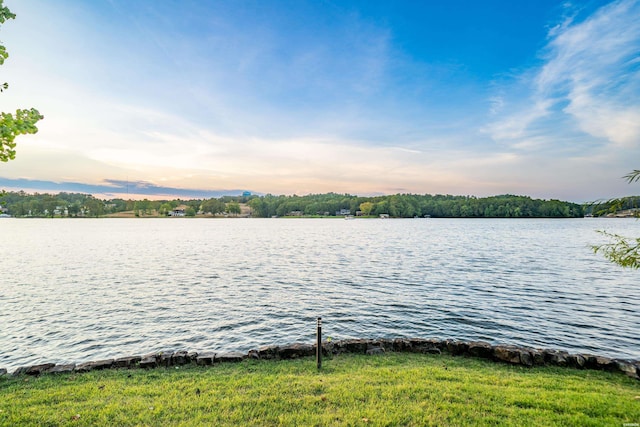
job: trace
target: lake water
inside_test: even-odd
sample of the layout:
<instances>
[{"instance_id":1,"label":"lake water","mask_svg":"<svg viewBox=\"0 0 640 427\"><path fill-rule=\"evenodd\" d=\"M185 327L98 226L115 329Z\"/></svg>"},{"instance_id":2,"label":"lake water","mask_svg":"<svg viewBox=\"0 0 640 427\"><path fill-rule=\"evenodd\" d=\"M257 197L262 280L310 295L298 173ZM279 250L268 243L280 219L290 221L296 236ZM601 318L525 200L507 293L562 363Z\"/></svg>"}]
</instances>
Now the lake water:
<instances>
[{"instance_id":1,"label":"lake water","mask_svg":"<svg viewBox=\"0 0 640 427\"><path fill-rule=\"evenodd\" d=\"M0 366L12 370L19 366L45 362L79 362L160 351L182 350L245 351L263 345L314 341L316 316L322 316L324 334L333 338L430 337L488 341L640 359L640 272L620 269L593 253L588 246L604 241L594 230L603 229L629 236L640 236L640 222L630 219L524 220L409 219L405 220L281 219L4 219L0 220Z\"/></svg>"}]
</instances>

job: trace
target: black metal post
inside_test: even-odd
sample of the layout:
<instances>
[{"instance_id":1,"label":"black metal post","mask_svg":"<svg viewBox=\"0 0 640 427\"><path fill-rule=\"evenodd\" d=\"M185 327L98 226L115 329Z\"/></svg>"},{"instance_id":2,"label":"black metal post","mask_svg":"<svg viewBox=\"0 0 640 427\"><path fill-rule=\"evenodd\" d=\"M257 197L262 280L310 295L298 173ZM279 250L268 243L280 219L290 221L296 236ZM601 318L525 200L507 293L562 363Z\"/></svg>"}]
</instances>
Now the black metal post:
<instances>
[{"instance_id":1,"label":"black metal post","mask_svg":"<svg viewBox=\"0 0 640 427\"><path fill-rule=\"evenodd\" d=\"M317 321L317 346L316 353L317 369L320 370L322 365L322 330L321 332L322 326L322 318L318 316Z\"/></svg>"}]
</instances>

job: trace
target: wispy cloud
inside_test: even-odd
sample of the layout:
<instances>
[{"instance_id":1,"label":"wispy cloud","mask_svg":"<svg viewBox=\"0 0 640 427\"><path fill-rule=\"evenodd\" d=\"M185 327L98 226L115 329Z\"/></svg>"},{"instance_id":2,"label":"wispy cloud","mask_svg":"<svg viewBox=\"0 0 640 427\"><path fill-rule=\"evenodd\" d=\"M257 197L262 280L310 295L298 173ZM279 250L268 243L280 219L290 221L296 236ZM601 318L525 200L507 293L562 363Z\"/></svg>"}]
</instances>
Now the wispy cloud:
<instances>
[{"instance_id":1,"label":"wispy cloud","mask_svg":"<svg viewBox=\"0 0 640 427\"><path fill-rule=\"evenodd\" d=\"M511 113L497 121L490 124L485 130L489 132L494 139L501 141L518 141L516 144L530 135L533 124L538 120L545 117L549 114L550 107L553 105L553 101L548 99L538 99L536 100L531 100L531 104L526 108L514 113ZM496 114L495 108L492 106L491 111Z\"/></svg>"},{"instance_id":2,"label":"wispy cloud","mask_svg":"<svg viewBox=\"0 0 640 427\"><path fill-rule=\"evenodd\" d=\"M571 18L549 31L549 41L542 58L544 62L540 68L529 72L521 79L531 88L531 94L522 102L511 99L512 106L516 106L515 112L505 114L485 128L495 140L518 144L520 138L530 136L542 119L556 119L563 114L567 120L563 124L593 137L600 138L607 144L630 148L638 147L640 143L640 100L637 95L640 87L640 2L636 0L619 0L603 7L580 23ZM546 128L547 133L554 133L556 128Z\"/></svg>"}]
</instances>

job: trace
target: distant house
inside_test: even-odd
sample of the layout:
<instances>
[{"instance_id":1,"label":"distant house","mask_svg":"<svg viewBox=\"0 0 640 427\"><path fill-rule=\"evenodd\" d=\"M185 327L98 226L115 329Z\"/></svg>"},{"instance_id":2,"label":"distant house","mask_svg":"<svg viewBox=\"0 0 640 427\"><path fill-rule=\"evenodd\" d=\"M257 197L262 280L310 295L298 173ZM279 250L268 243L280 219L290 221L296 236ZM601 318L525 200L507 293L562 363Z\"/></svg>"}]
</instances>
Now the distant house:
<instances>
[{"instance_id":1,"label":"distant house","mask_svg":"<svg viewBox=\"0 0 640 427\"><path fill-rule=\"evenodd\" d=\"M348 209L341 209L338 211L336 211L336 216L341 216L350 215L351 213L352 212Z\"/></svg>"},{"instance_id":2,"label":"distant house","mask_svg":"<svg viewBox=\"0 0 640 427\"><path fill-rule=\"evenodd\" d=\"M381 214L378 216L382 219L387 219L389 218L389 214Z\"/></svg>"},{"instance_id":3,"label":"distant house","mask_svg":"<svg viewBox=\"0 0 640 427\"><path fill-rule=\"evenodd\" d=\"M171 211L168 212L168 216L177 217L185 217L186 215L186 211L187 207L186 205L182 205L177 207Z\"/></svg>"},{"instance_id":4,"label":"distant house","mask_svg":"<svg viewBox=\"0 0 640 427\"><path fill-rule=\"evenodd\" d=\"M54 215L63 216L68 216L68 211L67 207L61 206L56 206L56 207L53 212L54 212Z\"/></svg>"}]
</instances>

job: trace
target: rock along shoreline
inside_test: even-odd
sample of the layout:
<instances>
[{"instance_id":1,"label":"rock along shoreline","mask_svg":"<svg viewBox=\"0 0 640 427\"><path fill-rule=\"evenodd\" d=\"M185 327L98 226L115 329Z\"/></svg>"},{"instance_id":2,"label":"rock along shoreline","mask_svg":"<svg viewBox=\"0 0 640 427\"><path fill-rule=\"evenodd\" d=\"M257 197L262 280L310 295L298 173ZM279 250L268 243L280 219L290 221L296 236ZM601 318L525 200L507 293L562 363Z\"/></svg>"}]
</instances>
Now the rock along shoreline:
<instances>
[{"instance_id":1,"label":"rock along shoreline","mask_svg":"<svg viewBox=\"0 0 640 427\"><path fill-rule=\"evenodd\" d=\"M468 341L415 338L398 338L394 339L351 339L322 342L322 355L329 357L347 353L372 355L381 354L390 351L473 357L526 367L543 366L555 366L582 369L600 370L621 373L640 381L640 361L623 359L615 359L589 354L571 354L565 351L546 349L538 349L509 345L494 345L480 341ZM280 346L276 345L265 346L245 352L196 352L192 351L160 352L137 356L132 356L73 364L57 364L49 363L19 367L11 375L15 376L83 372L107 369L147 369L191 365L208 366L220 363L240 362L245 359L282 360L314 356L316 352L316 344L295 343ZM9 375L6 369L0 369L0 377Z\"/></svg>"}]
</instances>

